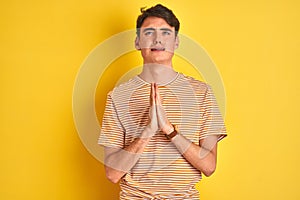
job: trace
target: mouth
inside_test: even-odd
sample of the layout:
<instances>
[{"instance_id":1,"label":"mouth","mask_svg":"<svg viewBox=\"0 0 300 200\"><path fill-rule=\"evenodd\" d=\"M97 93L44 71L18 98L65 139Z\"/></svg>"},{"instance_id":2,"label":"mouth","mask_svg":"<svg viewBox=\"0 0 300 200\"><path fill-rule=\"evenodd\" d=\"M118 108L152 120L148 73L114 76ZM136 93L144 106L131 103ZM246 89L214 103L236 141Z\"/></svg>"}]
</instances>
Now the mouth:
<instances>
[{"instance_id":1,"label":"mouth","mask_svg":"<svg viewBox=\"0 0 300 200\"><path fill-rule=\"evenodd\" d=\"M165 51L165 48L151 48L151 51Z\"/></svg>"}]
</instances>

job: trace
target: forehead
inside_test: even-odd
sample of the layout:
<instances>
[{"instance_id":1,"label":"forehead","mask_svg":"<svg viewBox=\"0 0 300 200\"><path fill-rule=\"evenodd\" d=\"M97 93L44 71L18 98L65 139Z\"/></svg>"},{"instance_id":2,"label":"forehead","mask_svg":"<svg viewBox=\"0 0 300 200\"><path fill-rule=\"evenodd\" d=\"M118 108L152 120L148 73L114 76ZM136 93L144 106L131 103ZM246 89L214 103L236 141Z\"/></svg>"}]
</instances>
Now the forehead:
<instances>
[{"instance_id":1,"label":"forehead","mask_svg":"<svg viewBox=\"0 0 300 200\"><path fill-rule=\"evenodd\" d=\"M155 17L147 17L144 21L141 27L142 28L150 28L148 27L155 28L162 28L160 27L168 28L172 30L176 28L175 27L171 27L163 18Z\"/></svg>"}]
</instances>

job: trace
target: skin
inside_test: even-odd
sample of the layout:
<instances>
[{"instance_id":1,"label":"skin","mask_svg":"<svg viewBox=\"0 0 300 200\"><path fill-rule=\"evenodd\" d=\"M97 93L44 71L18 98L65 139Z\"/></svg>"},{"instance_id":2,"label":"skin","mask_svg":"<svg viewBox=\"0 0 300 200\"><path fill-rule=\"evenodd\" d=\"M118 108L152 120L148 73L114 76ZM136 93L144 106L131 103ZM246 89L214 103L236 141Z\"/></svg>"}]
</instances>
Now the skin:
<instances>
[{"instance_id":1,"label":"skin","mask_svg":"<svg viewBox=\"0 0 300 200\"><path fill-rule=\"evenodd\" d=\"M177 73L173 70L172 63L172 59L174 54L174 50L178 47L179 40L175 34L175 29L168 24L164 19L155 17L148 17L145 20L141 28L140 36L137 37L135 43L136 48L141 51L144 63L143 70L139 76L146 81L152 83L150 97L151 107L154 108L150 117L149 123L141 135L147 136L145 137L136 138L130 145L123 150L130 152L129 156L133 154L138 155L142 153L149 142L151 138L151 133L159 128L165 134L170 134L174 129L172 125L167 118L161 104L161 99L158 86L159 83L163 83L173 79ZM200 140L198 145L190 142L181 135L177 135L171 140L178 149L184 149L183 155L190 164L200 171L206 176L210 176L216 170L217 152L217 142L214 142L209 148L203 145L205 140ZM105 164L106 176L111 182L116 183L128 172L125 171L117 170L111 166ZM113 159L118 157L118 151L113 152L111 153L106 147L106 152L110 152L109 157ZM134 166L138 159L130 165L126 167L129 169ZM126 159L125 155L124 162L119 165L125 164ZM206 156L200 156L201 154Z\"/></svg>"},{"instance_id":2,"label":"skin","mask_svg":"<svg viewBox=\"0 0 300 200\"><path fill-rule=\"evenodd\" d=\"M137 37L136 42L136 48L141 50L142 55L144 64L158 64L163 65L166 67L172 68L172 58L174 54L174 51L178 46L179 41L177 36L175 36L175 28L166 23L165 19L154 17L149 17L145 19L141 28L139 37Z\"/></svg>"}]
</instances>

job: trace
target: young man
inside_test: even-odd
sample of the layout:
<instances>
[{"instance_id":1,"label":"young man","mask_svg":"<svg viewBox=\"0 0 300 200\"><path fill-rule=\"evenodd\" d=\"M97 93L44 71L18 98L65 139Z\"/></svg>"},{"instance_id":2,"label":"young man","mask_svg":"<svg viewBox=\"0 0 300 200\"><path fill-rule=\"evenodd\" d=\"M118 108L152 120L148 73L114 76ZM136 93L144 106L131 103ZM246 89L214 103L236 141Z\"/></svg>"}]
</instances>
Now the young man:
<instances>
[{"instance_id":1,"label":"young man","mask_svg":"<svg viewBox=\"0 0 300 200\"><path fill-rule=\"evenodd\" d=\"M137 37L135 43L136 48L141 51L143 59L143 70L141 74L113 89L108 95L106 107L103 119L99 143L105 147L105 163L106 174L109 180L115 183L120 182L120 199L199 199L199 194L194 186L201 178L201 174L209 176L215 171L217 156L217 142L226 136L224 123L211 89L207 84L186 76L173 70L172 63L174 51L179 46L178 33L180 24L173 11L159 4L146 10L141 10L142 14L137 18Z\"/></svg>"}]
</instances>

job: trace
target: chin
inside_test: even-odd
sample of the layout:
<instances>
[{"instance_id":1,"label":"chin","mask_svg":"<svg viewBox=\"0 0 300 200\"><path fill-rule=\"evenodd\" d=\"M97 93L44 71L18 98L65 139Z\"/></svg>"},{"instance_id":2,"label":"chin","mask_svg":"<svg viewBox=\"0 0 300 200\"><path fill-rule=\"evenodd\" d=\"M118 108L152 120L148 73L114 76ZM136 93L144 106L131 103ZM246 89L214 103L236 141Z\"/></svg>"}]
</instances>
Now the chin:
<instances>
[{"instance_id":1,"label":"chin","mask_svg":"<svg viewBox=\"0 0 300 200\"><path fill-rule=\"evenodd\" d=\"M170 65L172 62L172 57L166 57L168 58L164 57L152 57L148 59L144 59L145 62L143 62L149 64L153 63L165 65Z\"/></svg>"}]
</instances>

